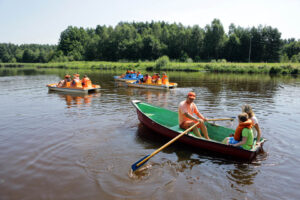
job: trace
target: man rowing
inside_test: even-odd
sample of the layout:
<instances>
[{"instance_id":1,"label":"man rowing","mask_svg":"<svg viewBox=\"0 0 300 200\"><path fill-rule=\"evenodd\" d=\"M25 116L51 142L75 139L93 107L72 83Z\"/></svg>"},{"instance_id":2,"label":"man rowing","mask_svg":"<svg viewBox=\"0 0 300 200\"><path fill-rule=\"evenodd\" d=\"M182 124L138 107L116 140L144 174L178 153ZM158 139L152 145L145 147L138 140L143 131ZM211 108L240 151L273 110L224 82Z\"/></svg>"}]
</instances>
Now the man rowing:
<instances>
[{"instance_id":1,"label":"man rowing","mask_svg":"<svg viewBox=\"0 0 300 200\"><path fill-rule=\"evenodd\" d=\"M178 110L178 116L179 124L180 128L185 129L187 129L192 126L196 123L200 123L198 126L193 129L193 133L198 137L202 137L198 128L200 128L201 131L206 139L210 139L208 135L207 129L203 121L207 121L207 119L198 111L197 106L193 102L197 95L193 92L189 92L185 101L180 102ZM197 117L194 116L195 113Z\"/></svg>"}]
</instances>

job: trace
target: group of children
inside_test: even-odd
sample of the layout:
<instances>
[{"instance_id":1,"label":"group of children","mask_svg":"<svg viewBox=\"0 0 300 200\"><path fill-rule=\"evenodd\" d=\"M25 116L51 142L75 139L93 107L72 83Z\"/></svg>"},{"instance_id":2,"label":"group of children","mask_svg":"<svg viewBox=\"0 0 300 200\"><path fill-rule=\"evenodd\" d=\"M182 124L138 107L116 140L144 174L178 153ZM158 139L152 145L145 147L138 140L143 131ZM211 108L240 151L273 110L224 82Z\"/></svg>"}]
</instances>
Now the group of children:
<instances>
[{"instance_id":1,"label":"group of children","mask_svg":"<svg viewBox=\"0 0 300 200\"><path fill-rule=\"evenodd\" d=\"M134 70L127 70L126 73L121 76L121 78L127 78L125 77L131 78L135 78L137 79L139 83L154 84L159 84L168 85L169 83L168 77L167 76L165 72L162 73L162 76L159 75L159 73L154 73L153 76L148 75L150 74L146 74L143 76L139 71L137 72Z\"/></svg>"},{"instance_id":2,"label":"group of children","mask_svg":"<svg viewBox=\"0 0 300 200\"><path fill-rule=\"evenodd\" d=\"M148 75L150 74L145 74L145 75L142 79L138 80L141 82L139 83L154 84L159 84L168 85L169 83L168 77L167 76L165 72L163 72L162 74L162 78L159 74L160 73L156 73L152 76Z\"/></svg>"},{"instance_id":3,"label":"group of children","mask_svg":"<svg viewBox=\"0 0 300 200\"><path fill-rule=\"evenodd\" d=\"M80 75L78 74L73 74L73 80L71 80L71 76L68 74L66 74L64 80L62 80L58 83L57 87L87 87L91 85L91 81L90 80L87 76L88 75L84 75L84 76L81 81L80 79Z\"/></svg>"},{"instance_id":4,"label":"group of children","mask_svg":"<svg viewBox=\"0 0 300 200\"><path fill-rule=\"evenodd\" d=\"M244 149L248 150L252 149L255 135L257 134L256 139L256 144L260 144L261 132L258 122L258 121L250 105L244 105L242 108L242 113L238 115L239 124L235 131L234 135L231 136L224 139L223 142L225 144L243 148Z\"/></svg>"}]
</instances>

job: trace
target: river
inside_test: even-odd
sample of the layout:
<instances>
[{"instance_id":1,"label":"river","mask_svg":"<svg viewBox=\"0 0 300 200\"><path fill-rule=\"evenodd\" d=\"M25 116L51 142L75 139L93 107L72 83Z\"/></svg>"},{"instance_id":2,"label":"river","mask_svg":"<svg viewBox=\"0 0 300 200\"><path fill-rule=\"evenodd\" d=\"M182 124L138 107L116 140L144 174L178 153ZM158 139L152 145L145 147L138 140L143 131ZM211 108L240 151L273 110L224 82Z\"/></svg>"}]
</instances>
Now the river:
<instances>
[{"instance_id":1,"label":"river","mask_svg":"<svg viewBox=\"0 0 300 200\"><path fill-rule=\"evenodd\" d=\"M300 121L300 78L289 76L272 77L267 75L220 74L169 72L170 81L178 83L179 87L170 91L161 91L124 87L114 82L113 76L122 73L117 71L46 69L0 68L0 114L0 200L35 199L184 199L300 199L300 144L299 129ZM180 101L184 100L187 93L192 90L198 94L195 102L202 114L208 118L219 118L236 116L240 113L242 104L251 104L259 121L263 137L268 140L264 145L264 152L260 153L252 163L248 163L229 160L205 151L196 151L181 144L175 143L152 158L143 170L131 174L130 166L142 157L151 153L169 140L156 135L138 121L136 112L130 101L136 99L176 111ZM87 74L95 84L100 84L102 88L99 92L86 95L75 95L48 91L46 84L57 82L63 78L64 73L78 72L82 75ZM223 126L235 128L237 124L236 120L232 122L218 122Z\"/></svg>"}]
</instances>

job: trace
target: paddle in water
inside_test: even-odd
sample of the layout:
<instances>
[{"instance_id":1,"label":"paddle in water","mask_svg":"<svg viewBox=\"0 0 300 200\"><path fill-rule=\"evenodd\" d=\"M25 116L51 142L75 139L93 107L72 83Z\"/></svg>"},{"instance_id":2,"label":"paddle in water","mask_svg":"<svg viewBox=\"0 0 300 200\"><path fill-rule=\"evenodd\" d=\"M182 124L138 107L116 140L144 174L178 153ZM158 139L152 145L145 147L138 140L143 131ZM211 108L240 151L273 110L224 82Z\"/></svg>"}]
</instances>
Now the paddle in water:
<instances>
[{"instance_id":1,"label":"paddle in water","mask_svg":"<svg viewBox=\"0 0 300 200\"><path fill-rule=\"evenodd\" d=\"M199 122L195 124L194 125L187 129L183 132L171 140L167 143L162 146L158 149L149 155L146 156L141 159L132 165L131 168L133 172L139 168L143 165L151 158L165 148L177 140L181 137L186 134L195 127L199 124Z\"/></svg>"}]
</instances>

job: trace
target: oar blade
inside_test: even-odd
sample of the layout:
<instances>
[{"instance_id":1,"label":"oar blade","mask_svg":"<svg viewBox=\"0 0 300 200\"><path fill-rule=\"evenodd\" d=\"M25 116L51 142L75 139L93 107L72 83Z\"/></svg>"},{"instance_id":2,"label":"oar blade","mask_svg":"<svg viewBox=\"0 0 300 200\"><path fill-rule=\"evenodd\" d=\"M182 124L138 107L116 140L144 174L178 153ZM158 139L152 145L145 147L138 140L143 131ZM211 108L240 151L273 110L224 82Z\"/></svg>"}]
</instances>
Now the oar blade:
<instances>
[{"instance_id":1,"label":"oar blade","mask_svg":"<svg viewBox=\"0 0 300 200\"><path fill-rule=\"evenodd\" d=\"M138 166L138 164L144 160L151 155L148 155L144 157L132 165L131 168L133 172L145 164L148 160L143 163L142 164Z\"/></svg>"}]
</instances>

